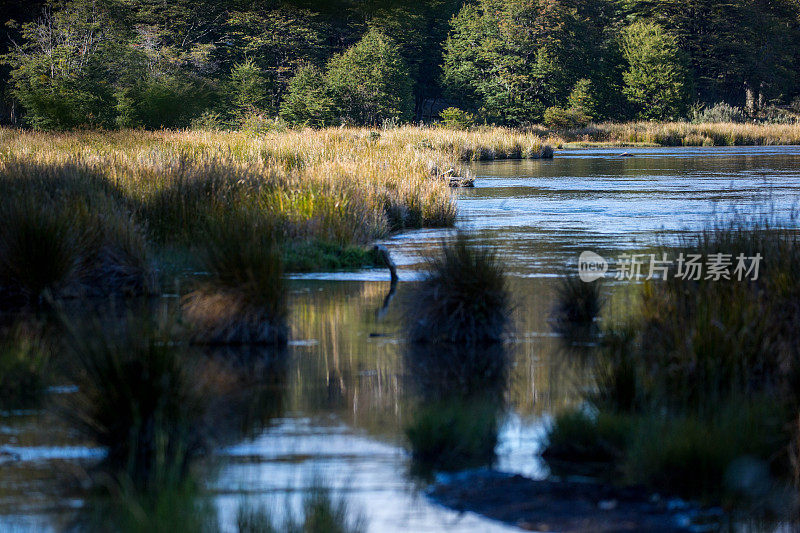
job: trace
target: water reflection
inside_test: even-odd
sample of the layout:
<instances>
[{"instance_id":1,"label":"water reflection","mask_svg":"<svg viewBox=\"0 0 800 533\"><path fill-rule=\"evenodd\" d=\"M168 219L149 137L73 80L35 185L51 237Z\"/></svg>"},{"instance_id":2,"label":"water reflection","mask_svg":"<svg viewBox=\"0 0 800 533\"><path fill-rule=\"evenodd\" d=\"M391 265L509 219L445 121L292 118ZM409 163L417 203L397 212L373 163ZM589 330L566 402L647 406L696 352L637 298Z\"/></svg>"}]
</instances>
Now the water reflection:
<instances>
[{"instance_id":1,"label":"water reflection","mask_svg":"<svg viewBox=\"0 0 800 533\"><path fill-rule=\"evenodd\" d=\"M434 471L452 471L491 465L495 462L495 449L498 442L499 420L505 406L504 393L508 370L508 354L502 342L479 346L472 345L466 346L447 343L429 344L410 343L405 352L405 372L414 396L411 418L405 430L412 453L411 473L430 479Z\"/></svg>"},{"instance_id":2,"label":"water reflection","mask_svg":"<svg viewBox=\"0 0 800 533\"><path fill-rule=\"evenodd\" d=\"M273 419L281 417L283 413L288 367L288 351L284 348L255 346L244 348L232 348L228 347L208 348L197 354L204 359L203 371L213 385L213 396L210 416L214 421L214 440L220 444L231 443L256 436L270 426Z\"/></svg>"},{"instance_id":3,"label":"water reflection","mask_svg":"<svg viewBox=\"0 0 800 533\"><path fill-rule=\"evenodd\" d=\"M408 345L400 331L399 309L420 266L422 252L439 245L448 232L422 229L386 240L402 279L384 314L377 314L391 286L387 269L305 276L291 283L290 308L291 343L285 352L201 352L197 355L219 381L221 418L218 473L207 481L223 530L233 532L237 511L244 498L300 509L304 496L321 477L337 497L342 496L365 513L370 531L491 531L505 528L470 515L461 515L430 504L406 475L411 466L407 428L426 425L441 435L443 426L454 427L452 441L477 443L457 457L472 457L471 465L494 464L497 469L541 478L548 470L535 458L549 415L583 398L593 368L570 352L592 344L579 336L564 345L549 323L554 300L554 278L586 248L606 257L616 257L620 251L652 246L733 207L744 212L771 201L779 215L791 212L800 191L800 147L725 149L633 150L634 158L613 158L614 150L562 152L552 161L518 161L475 164L476 188L459 192L462 224L476 230L475 238L497 242L513 273L509 286L515 299L514 320L516 339L502 347L505 371L479 370L476 376L461 376L447 365L430 365L431 357ZM65 479L75 483L94 450L44 414L5 415L0 423L0 454L27 450L23 460L6 460L0 485L1 529L42 530L48 521L57 529L79 496L62 488ZM604 312L618 320L630 311L624 302L638 290L634 284L607 284L608 306ZM458 416L476 413L474 426L459 425ZM451 423L440 419L446 406L454 406Z\"/></svg>"}]
</instances>

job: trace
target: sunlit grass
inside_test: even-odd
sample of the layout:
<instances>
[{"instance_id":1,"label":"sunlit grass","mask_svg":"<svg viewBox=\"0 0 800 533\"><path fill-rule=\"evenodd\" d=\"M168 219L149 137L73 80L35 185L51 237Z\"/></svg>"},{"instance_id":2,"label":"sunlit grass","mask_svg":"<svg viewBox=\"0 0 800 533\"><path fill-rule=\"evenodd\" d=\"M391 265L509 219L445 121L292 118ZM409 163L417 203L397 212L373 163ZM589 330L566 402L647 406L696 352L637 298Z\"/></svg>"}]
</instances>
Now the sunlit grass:
<instances>
[{"instance_id":1,"label":"sunlit grass","mask_svg":"<svg viewBox=\"0 0 800 533\"><path fill-rule=\"evenodd\" d=\"M562 141L576 143L605 143L625 145L633 145L638 144L664 146L732 146L755 145L800 145L800 124L713 123L667 122L631 122L629 123L602 123L583 129L565 133Z\"/></svg>"}]
</instances>

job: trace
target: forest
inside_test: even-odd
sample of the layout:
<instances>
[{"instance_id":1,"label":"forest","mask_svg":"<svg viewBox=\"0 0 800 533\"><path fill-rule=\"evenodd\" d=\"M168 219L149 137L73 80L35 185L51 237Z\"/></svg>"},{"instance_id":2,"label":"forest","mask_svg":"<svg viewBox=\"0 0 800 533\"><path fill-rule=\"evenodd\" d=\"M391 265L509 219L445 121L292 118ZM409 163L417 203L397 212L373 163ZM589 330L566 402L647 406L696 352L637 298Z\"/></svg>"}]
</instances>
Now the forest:
<instances>
[{"instance_id":1,"label":"forest","mask_svg":"<svg viewBox=\"0 0 800 533\"><path fill-rule=\"evenodd\" d=\"M427 0L412 2L385 0L272 1L268 0L53 0L47 1L5 0L0 42L0 122L46 130L85 128L193 128L266 130L289 126L367 126L440 121L457 126L488 124L519 127L541 123L558 128L582 127L591 122L642 120L693 120L697 122L783 122L795 120L800 107L800 2L794 0Z\"/></svg>"}]
</instances>

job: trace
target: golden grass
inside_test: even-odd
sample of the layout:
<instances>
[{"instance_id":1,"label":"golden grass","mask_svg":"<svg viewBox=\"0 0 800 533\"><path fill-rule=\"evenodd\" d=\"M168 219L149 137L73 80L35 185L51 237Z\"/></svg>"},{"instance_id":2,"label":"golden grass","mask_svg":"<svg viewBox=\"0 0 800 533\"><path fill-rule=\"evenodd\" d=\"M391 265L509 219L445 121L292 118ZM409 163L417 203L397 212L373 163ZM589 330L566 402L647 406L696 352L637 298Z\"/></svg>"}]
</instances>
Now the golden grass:
<instances>
[{"instance_id":1,"label":"golden grass","mask_svg":"<svg viewBox=\"0 0 800 533\"><path fill-rule=\"evenodd\" d=\"M559 146L565 143L608 143L620 145L643 144L666 146L733 146L756 145L800 145L800 124L715 123L696 124L685 122L658 123L654 122L633 122L631 123L603 123L581 130L577 130L562 134L562 143L554 143Z\"/></svg>"},{"instance_id":2,"label":"golden grass","mask_svg":"<svg viewBox=\"0 0 800 533\"><path fill-rule=\"evenodd\" d=\"M363 243L394 230L412 227L452 225L456 207L445 182L431 178L431 169L459 168L459 160L513 157L537 157L545 144L539 136L496 129L482 132L460 132L406 127L382 132L359 129L302 130L258 135L241 132L191 131L143 131L43 133L0 128L0 173L21 176L35 167L39 173L53 168L70 166L79 174L98 175L136 205L146 222L159 238L193 233L190 227L209 213L224 211L237 203L278 215L285 223L284 228L291 238L314 238L343 243ZM190 213L201 209L207 213Z\"/></svg>"}]
</instances>

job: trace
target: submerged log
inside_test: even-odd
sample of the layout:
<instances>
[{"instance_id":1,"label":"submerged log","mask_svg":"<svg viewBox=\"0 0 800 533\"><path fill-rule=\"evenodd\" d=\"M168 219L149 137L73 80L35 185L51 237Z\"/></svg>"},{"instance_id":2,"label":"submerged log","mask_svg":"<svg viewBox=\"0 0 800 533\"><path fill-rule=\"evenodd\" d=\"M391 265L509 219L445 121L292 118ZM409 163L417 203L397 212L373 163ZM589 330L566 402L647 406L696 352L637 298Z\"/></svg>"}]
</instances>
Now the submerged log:
<instances>
[{"instance_id":1,"label":"submerged log","mask_svg":"<svg viewBox=\"0 0 800 533\"><path fill-rule=\"evenodd\" d=\"M391 280L390 289L377 313L377 316L380 320L385 315L392 300L396 292L397 286L399 279L397 272L396 266L390 255L388 250L383 246L379 244L375 244L375 249L379 254L390 271Z\"/></svg>"}]
</instances>

